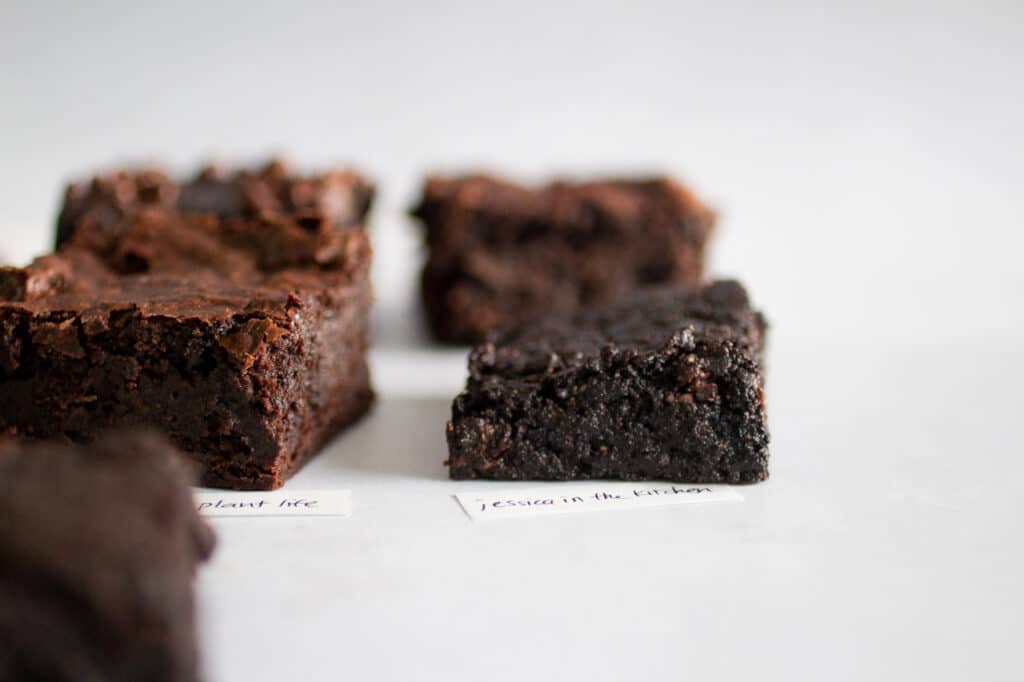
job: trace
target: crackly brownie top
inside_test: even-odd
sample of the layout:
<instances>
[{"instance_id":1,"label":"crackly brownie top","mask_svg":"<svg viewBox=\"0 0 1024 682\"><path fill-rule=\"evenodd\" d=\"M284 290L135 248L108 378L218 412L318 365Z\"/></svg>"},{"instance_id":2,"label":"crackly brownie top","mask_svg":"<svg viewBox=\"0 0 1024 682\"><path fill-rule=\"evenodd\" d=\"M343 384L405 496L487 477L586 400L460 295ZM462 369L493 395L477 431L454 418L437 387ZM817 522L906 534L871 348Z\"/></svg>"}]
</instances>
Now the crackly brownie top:
<instances>
[{"instance_id":1,"label":"crackly brownie top","mask_svg":"<svg viewBox=\"0 0 1024 682\"><path fill-rule=\"evenodd\" d=\"M178 182L156 168L119 170L68 186L58 222L58 245L68 241L81 225L96 225L108 230L113 229L134 211L149 207L172 209L188 214L209 214L225 219L261 219L279 222L289 220L312 228L322 223L341 228L362 225L372 201L374 190L368 180L353 171L345 170L305 176L294 174L280 161L272 161L260 169L227 171L214 166L205 167L196 177Z\"/></svg>"},{"instance_id":2,"label":"crackly brownie top","mask_svg":"<svg viewBox=\"0 0 1024 682\"><path fill-rule=\"evenodd\" d=\"M459 177L431 176L425 183L419 205L412 212L426 224L428 232L471 224L475 230L499 232L517 236L531 231L554 229L569 232L586 232L604 229L622 231L642 230L655 223L679 223L690 238L702 242L715 223L715 213L706 207L684 186L666 177L643 179L611 179L586 182L555 181L542 186L531 187L485 174L473 174Z\"/></svg>"},{"instance_id":3,"label":"crackly brownie top","mask_svg":"<svg viewBox=\"0 0 1024 682\"><path fill-rule=\"evenodd\" d=\"M252 308L284 308L296 295L317 294L329 286L342 286L367 267L370 251L365 231L340 229L324 222L308 225L273 215L241 221L205 214L185 214L173 209L149 207L131 211L127 217L108 224L87 221L79 223L73 235L57 252L41 257L26 268L0 268L0 302L34 313L69 312L99 319L118 308L131 307L147 315L222 317Z\"/></svg>"},{"instance_id":4,"label":"crackly brownie top","mask_svg":"<svg viewBox=\"0 0 1024 682\"><path fill-rule=\"evenodd\" d=\"M628 299L616 304L585 308L569 315L550 315L527 321L493 334L490 341L474 349L470 359L471 376L477 380L490 375L527 378L584 366L596 368L621 361L656 356L672 348L691 353L699 343L720 345L728 344L754 354L760 353L765 325L762 316L751 308L745 289L736 281L718 281L701 288L661 287L637 291Z\"/></svg>"}]
</instances>

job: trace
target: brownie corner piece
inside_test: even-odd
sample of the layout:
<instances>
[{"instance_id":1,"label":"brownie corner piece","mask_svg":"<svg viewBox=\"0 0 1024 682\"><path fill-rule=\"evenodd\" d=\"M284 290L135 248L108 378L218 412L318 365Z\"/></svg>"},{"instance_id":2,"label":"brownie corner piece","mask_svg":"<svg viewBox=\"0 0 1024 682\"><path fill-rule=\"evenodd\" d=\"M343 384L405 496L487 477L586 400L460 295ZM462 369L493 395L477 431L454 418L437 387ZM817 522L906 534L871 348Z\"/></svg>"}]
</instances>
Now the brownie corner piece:
<instances>
[{"instance_id":1,"label":"brownie corner piece","mask_svg":"<svg viewBox=\"0 0 1024 682\"><path fill-rule=\"evenodd\" d=\"M129 202L117 212L90 213L79 220L59 249L24 268L0 269L0 434L27 439L62 439L87 443L108 429L143 425L161 431L200 464L203 485L241 489L278 488L338 432L364 415L374 400L367 360L372 291L370 281L371 248L364 228L327 219L330 212L283 210L228 216L157 205L137 206Z\"/></svg>"},{"instance_id":2,"label":"brownie corner piece","mask_svg":"<svg viewBox=\"0 0 1024 682\"><path fill-rule=\"evenodd\" d=\"M701 288L663 287L639 291L625 301L610 305L584 308L569 316L544 316L509 328L473 350L466 389L455 399L447 431L450 477L457 479L473 478L559 480L582 479L660 480L709 483L752 483L768 478L768 445L762 361L766 325L762 316L751 308L745 289L734 281L719 281Z\"/></svg>"},{"instance_id":3,"label":"brownie corner piece","mask_svg":"<svg viewBox=\"0 0 1024 682\"><path fill-rule=\"evenodd\" d=\"M155 682L194 682L200 678L193 584L197 566L211 555L215 542L213 531L197 514L192 500L190 467L161 436L142 432L110 434L88 446L47 443L0 442L0 679L75 682L82 680L151 680Z\"/></svg>"},{"instance_id":4,"label":"brownie corner piece","mask_svg":"<svg viewBox=\"0 0 1024 682\"><path fill-rule=\"evenodd\" d=\"M493 329L546 313L570 313L581 306L613 303L643 286L670 284L698 285L702 277L705 246L715 224L715 214L681 184L667 177L586 181L555 181L541 186L526 186L493 176L479 174L452 177L434 176L427 179L413 214L423 225L428 255L421 276L421 296L429 325L435 337L447 343L478 343Z\"/></svg>"}]
</instances>

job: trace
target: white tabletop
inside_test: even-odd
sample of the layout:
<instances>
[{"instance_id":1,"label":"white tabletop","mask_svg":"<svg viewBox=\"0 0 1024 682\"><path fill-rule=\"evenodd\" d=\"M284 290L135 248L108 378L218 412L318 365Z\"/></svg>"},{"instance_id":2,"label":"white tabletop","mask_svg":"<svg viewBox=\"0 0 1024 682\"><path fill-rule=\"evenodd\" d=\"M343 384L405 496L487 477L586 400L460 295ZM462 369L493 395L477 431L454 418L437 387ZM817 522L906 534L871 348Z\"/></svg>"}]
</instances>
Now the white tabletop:
<instances>
[{"instance_id":1,"label":"white tabletop","mask_svg":"<svg viewBox=\"0 0 1024 682\"><path fill-rule=\"evenodd\" d=\"M1024 367L1016 349L931 346L817 346L773 343L768 387L772 435L771 480L741 489L745 501L473 523L451 496L458 491L508 487L509 483L448 481L443 433L451 398L412 395L403 384L384 394L371 417L337 441L289 484L288 489L347 488L354 492L353 517L217 519L221 546L199 581L206 657L211 680L352 679L536 680L711 679L743 680L844 679L1017 680L1024 605L1022 531L1024 460L1016 441ZM392 382L395 367L422 365L428 358L379 352L374 358L382 379ZM448 371L447 388L459 385L461 357L434 356L435 371Z\"/></svg>"}]
</instances>

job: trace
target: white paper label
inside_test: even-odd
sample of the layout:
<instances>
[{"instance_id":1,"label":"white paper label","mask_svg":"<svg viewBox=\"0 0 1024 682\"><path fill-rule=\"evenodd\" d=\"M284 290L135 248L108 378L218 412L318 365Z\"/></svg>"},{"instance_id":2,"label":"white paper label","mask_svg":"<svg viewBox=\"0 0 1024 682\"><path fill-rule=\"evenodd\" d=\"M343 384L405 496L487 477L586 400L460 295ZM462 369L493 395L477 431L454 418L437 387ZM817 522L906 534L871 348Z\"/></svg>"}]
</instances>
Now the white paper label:
<instances>
[{"instance_id":1,"label":"white paper label","mask_svg":"<svg viewBox=\"0 0 1024 682\"><path fill-rule=\"evenodd\" d=\"M526 489L510 488L495 492L475 492L459 493L455 496L469 517L476 520L519 518L541 515L630 509L655 506L727 501L742 501L742 496L731 486L659 483L591 482L583 485L571 484L553 484L549 486Z\"/></svg>"},{"instance_id":2,"label":"white paper label","mask_svg":"<svg viewBox=\"0 0 1024 682\"><path fill-rule=\"evenodd\" d=\"M210 517L233 516L331 516L348 517L352 515L351 490L284 490L261 492L249 492L198 489L193 492L197 510L202 515Z\"/></svg>"}]
</instances>

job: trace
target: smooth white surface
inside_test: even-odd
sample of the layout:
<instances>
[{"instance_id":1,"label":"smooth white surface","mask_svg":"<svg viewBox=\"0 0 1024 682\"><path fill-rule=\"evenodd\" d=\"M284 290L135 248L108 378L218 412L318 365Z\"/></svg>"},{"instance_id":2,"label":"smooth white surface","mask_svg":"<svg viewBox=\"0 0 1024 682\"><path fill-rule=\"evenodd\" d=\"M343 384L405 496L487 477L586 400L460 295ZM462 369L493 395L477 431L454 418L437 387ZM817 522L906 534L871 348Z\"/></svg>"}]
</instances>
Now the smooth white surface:
<instances>
[{"instance_id":1,"label":"smooth white surface","mask_svg":"<svg viewBox=\"0 0 1024 682\"><path fill-rule=\"evenodd\" d=\"M1024 363L1016 347L898 346L882 351L864 346L774 345L768 387L773 438L770 482L743 488L744 502L472 523L453 497L454 492L507 489L508 482L453 482L445 479L443 425L449 410L449 398L383 398L371 418L340 439L288 485L294 489L336 486L353 489L354 516L349 519L217 519L221 545L199 582L206 656L213 680L595 680L658 679L749 680L1020 680L1024 565L1024 464L1018 439Z\"/></svg>"}]
</instances>

